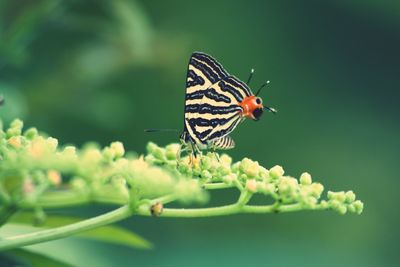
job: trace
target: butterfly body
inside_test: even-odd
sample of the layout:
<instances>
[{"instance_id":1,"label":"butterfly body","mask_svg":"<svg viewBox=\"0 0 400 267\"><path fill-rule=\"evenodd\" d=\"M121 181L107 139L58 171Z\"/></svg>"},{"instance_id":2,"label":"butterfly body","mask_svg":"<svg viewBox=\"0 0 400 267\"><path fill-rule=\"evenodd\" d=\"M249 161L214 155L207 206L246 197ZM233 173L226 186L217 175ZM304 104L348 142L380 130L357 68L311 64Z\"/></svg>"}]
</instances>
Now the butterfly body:
<instances>
[{"instance_id":1,"label":"butterfly body","mask_svg":"<svg viewBox=\"0 0 400 267\"><path fill-rule=\"evenodd\" d=\"M230 75L215 59L204 53L198 52L194 52L191 57L189 62L187 75L185 105L184 128L181 138L183 144L187 146L189 150L195 154L201 150L208 149L232 149L235 145L233 140L229 135L245 118L249 118L253 120L258 120L264 111L264 107L261 98L253 94L248 85L244 83L234 76Z\"/></svg>"}]
</instances>

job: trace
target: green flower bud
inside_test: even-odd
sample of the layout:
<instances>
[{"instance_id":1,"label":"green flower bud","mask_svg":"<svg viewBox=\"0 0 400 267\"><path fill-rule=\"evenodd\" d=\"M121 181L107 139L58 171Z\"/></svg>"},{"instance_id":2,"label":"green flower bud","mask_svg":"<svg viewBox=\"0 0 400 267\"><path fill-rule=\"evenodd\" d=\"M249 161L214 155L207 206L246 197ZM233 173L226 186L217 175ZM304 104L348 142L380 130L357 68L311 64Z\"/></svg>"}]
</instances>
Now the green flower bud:
<instances>
[{"instance_id":1,"label":"green flower bud","mask_svg":"<svg viewBox=\"0 0 400 267\"><path fill-rule=\"evenodd\" d=\"M322 209L328 209L329 207L330 206L328 201L324 200L323 199L320 203Z\"/></svg>"},{"instance_id":2,"label":"green flower bud","mask_svg":"<svg viewBox=\"0 0 400 267\"><path fill-rule=\"evenodd\" d=\"M218 176L222 176L227 175L231 173L231 170L229 166L224 165L220 165L217 170L217 172Z\"/></svg>"},{"instance_id":3,"label":"green flower bud","mask_svg":"<svg viewBox=\"0 0 400 267\"><path fill-rule=\"evenodd\" d=\"M231 168L232 170L232 172L236 172L236 173L240 171L241 162L237 162L233 164Z\"/></svg>"},{"instance_id":4,"label":"green flower bud","mask_svg":"<svg viewBox=\"0 0 400 267\"><path fill-rule=\"evenodd\" d=\"M38 131L37 129L32 127L25 131L24 135L28 140L32 140L36 138L38 135Z\"/></svg>"},{"instance_id":5,"label":"green flower bud","mask_svg":"<svg viewBox=\"0 0 400 267\"><path fill-rule=\"evenodd\" d=\"M328 199L332 199L333 201L333 199L337 200L342 203L346 200L346 196L344 192L345 191L335 192L329 191L328 194Z\"/></svg>"},{"instance_id":6,"label":"green flower bud","mask_svg":"<svg viewBox=\"0 0 400 267\"><path fill-rule=\"evenodd\" d=\"M331 206L334 210L338 210L341 205L342 207L342 203L339 201L335 199L330 200L329 202Z\"/></svg>"},{"instance_id":7,"label":"green flower bud","mask_svg":"<svg viewBox=\"0 0 400 267\"><path fill-rule=\"evenodd\" d=\"M351 203L355 201L356 197L356 196L353 191L347 191L345 194L345 200L347 203Z\"/></svg>"},{"instance_id":8,"label":"green flower bud","mask_svg":"<svg viewBox=\"0 0 400 267\"><path fill-rule=\"evenodd\" d=\"M13 136L11 137L7 140L8 144L17 149L21 147L22 143L21 136Z\"/></svg>"},{"instance_id":9,"label":"green flower bud","mask_svg":"<svg viewBox=\"0 0 400 267\"><path fill-rule=\"evenodd\" d=\"M167 145L165 150L166 156L168 160L174 160L176 159L179 152L181 148L182 147L178 144L169 144L171 145Z\"/></svg>"},{"instance_id":10,"label":"green flower bud","mask_svg":"<svg viewBox=\"0 0 400 267\"><path fill-rule=\"evenodd\" d=\"M273 179L277 179L281 177L282 175L283 177L284 172L283 168L281 166L277 165L273 167L269 170L269 176Z\"/></svg>"},{"instance_id":11,"label":"green flower bud","mask_svg":"<svg viewBox=\"0 0 400 267\"><path fill-rule=\"evenodd\" d=\"M66 146L63 151L62 153L65 157L76 158L77 156L76 152L76 148L73 146Z\"/></svg>"},{"instance_id":12,"label":"green flower bud","mask_svg":"<svg viewBox=\"0 0 400 267\"><path fill-rule=\"evenodd\" d=\"M57 186L61 184L62 180L60 172L59 172L56 170L48 170L47 173L47 177L49 181L52 185Z\"/></svg>"},{"instance_id":13,"label":"green flower bud","mask_svg":"<svg viewBox=\"0 0 400 267\"><path fill-rule=\"evenodd\" d=\"M261 180L264 180L269 179L269 171L265 168L261 166L259 168L259 176Z\"/></svg>"},{"instance_id":14,"label":"green flower bud","mask_svg":"<svg viewBox=\"0 0 400 267\"><path fill-rule=\"evenodd\" d=\"M281 177L278 184L278 192L280 193L284 200L287 200L297 198L299 192L298 189L299 189L298 182L297 180L291 177Z\"/></svg>"},{"instance_id":15,"label":"green flower bud","mask_svg":"<svg viewBox=\"0 0 400 267\"><path fill-rule=\"evenodd\" d=\"M245 174L240 174L239 179L242 180L247 180L248 178L249 177Z\"/></svg>"},{"instance_id":16,"label":"green flower bud","mask_svg":"<svg viewBox=\"0 0 400 267\"><path fill-rule=\"evenodd\" d=\"M112 142L110 146L111 149L115 151L114 152L115 158L118 158L123 157L123 156L125 152L123 144L120 142Z\"/></svg>"},{"instance_id":17,"label":"green flower bud","mask_svg":"<svg viewBox=\"0 0 400 267\"><path fill-rule=\"evenodd\" d=\"M212 164L212 160L209 157L205 156L203 157L202 158L200 162L202 170L203 169L210 170Z\"/></svg>"},{"instance_id":18,"label":"green flower bud","mask_svg":"<svg viewBox=\"0 0 400 267\"><path fill-rule=\"evenodd\" d=\"M315 208L318 201L317 199L311 196L309 197L303 197L301 200L301 201L306 208L313 209Z\"/></svg>"},{"instance_id":19,"label":"green flower bud","mask_svg":"<svg viewBox=\"0 0 400 267\"><path fill-rule=\"evenodd\" d=\"M147 154L149 155L144 156L144 160L149 163L152 164L156 164L156 160L157 161L153 155L151 154Z\"/></svg>"},{"instance_id":20,"label":"green flower bud","mask_svg":"<svg viewBox=\"0 0 400 267\"><path fill-rule=\"evenodd\" d=\"M83 152L82 157L82 161L86 163L87 164L95 164L99 162L100 162L101 158L102 158L102 154L101 153L98 149L94 148L88 148Z\"/></svg>"},{"instance_id":21,"label":"green flower bud","mask_svg":"<svg viewBox=\"0 0 400 267\"><path fill-rule=\"evenodd\" d=\"M10 127L7 131L7 137L9 137L21 135L23 126L23 122L21 120L17 119L15 119L15 120L11 122Z\"/></svg>"},{"instance_id":22,"label":"green flower bud","mask_svg":"<svg viewBox=\"0 0 400 267\"><path fill-rule=\"evenodd\" d=\"M336 199L341 202L344 203L346 199L346 196L344 191L339 191L341 192L337 192Z\"/></svg>"},{"instance_id":23,"label":"green flower bud","mask_svg":"<svg viewBox=\"0 0 400 267\"><path fill-rule=\"evenodd\" d=\"M177 167L177 162L175 161L168 161L166 162L166 166L167 166L172 169L173 169Z\"/></svg>"},{"instance_id":24,"label":"green flower bud","mask_svg":"<svg viewBox=\"0 0 400 267\"><path fill-rule=\"evenodd\" d=\"M108 147L105 147L102 152L103 159L107 162L108 162L112 161L115 157L115 151L112 149Z\"/></svg>"},{"instance_id":25,"label":"green flower bud","mask_svg":"<svg viewBox=\"0 0 400 267\"><path fill-rule=\"evenodd\" d=\"M361 214L363 210L364 206L363 202L359 201L361 200L357 200L353 202L353 204L357 214Z\"/></svg>"},{"instance_id":26,"label":"green flower bud","mask_svg":"<svg viewBox=\"0 0 400 267\"><path fill-rule=\"evenodd\" d=\"M149 154L153 154L155 158L162 160L166 160L165 153L165 149L161 148L155 144L151 142L149 142L146 148L149 153Z\"/></svg>"},{"instance_id":27,"label":"green flower bud","mask_svg":"<svg viewBox=\"0 0 400 267\"><path fill-rule=\"evenodd\" d=\"M249 177L253 178L257 176L259 171L259 166L258 162L253 161L247 158L245 158L241 161L240 170L240 171L247 175Z\"/></svg>"},{"instance_id":28,"label":"green flower bud","mask_svg":"<svg viewBox=\"0 0 400 267\"><path fill-rule=\"evenodd\" d=\"M54 138L50 137L48 137L45 142L46 142L47 149L51 151L52 152L56 151L58 144L58 140ZM73 147L74 152L75 154L75 147ZM70 147L72 147L71 145Z\"/></svg>"},{"instance_id":29,"label":"green flower bud","mask_svg":"<svg viewBox=\"0 0 400 267\"><path fill-rule=\"evenodd\" d=\"M194 168L199 167L202 169L206 169L212 172L216 171L220 165L220 164L214 153L207 153L207 155L205 156L200 156L199 159L200 165L194 164ZM198 159L196 158L192 159L194 160Z\"/></svg>"},{"instance_id":30,"label":"green flower bud","mask_svg":"<svg viewBox=\"0 0 400 267\"><path fill-rule=\"evenodd\" d=\"M232 163L232 158L226 154L222 154L219 159L221 164L223 165L230 166Z\"/></svg>"},{"instance_id":31,"label":"green flower bud","mask_svg":"<svg viewBox=\"0 0 400 267\"><path fill-rule=\"evenodd\" d=\"M300 183L303 185L310 185L312 183L312 179L310 174L306 172L305 172L301 174L300 179Z\"/></svg>"},{"instance_id":32,"label":"green flower bud","mask_svg":"<svg viewBox=\"0 0 400 267\"><path fill-rule=\"evenodd\" d=\"M347 207L343 205L341 205L338 209L337 211L342 215L346 214L347 210Z\"/></svg>"},{"instance_id":33,"label":"green flower bud","mask_svg":"<svg viewBox=\"0 0 400 267\"><path fill-rule=\"evenodd\" d=\"M229 185L233 183L237 178L237 174L233 173L223 176L223 179L222 177L223 182Z\"/></svg>"},{"instance_id":34,"label":"green flower bud","mask_svg":"<svg viewBox=\"0 0 400 267\"><path fill-rule=\"evenodd\" d=\"M262 193L267 195L275 192L276 189L274 185L270 183L264 183L266 182L262 183L263 182L259 183L258 182L257 190Z\"/></svg>"},{"instance_id":35,"label":"green flower bud","mask_svg":"<svg viewBox=\"0 0 400 267\"><path fill-rule=\"evenodd\" d=\"M192 170L191 166L188 166L190 165L184 162L186 161L183 161L177 165L177 168L179 172L185 175L190 176L192 174Z\"/></svg>"},{"instance_id":36,"label":"green flower bud","mask_svg":"<svg viewBox=\"0 0 400 267\"><path fill-rule=\"evenodd\" d=\"M201 177L207 180L211 179L212 178L212 174L207 170L203 170L201 173Z\"/></svg>"},{"instance_id":37,"label":"green flower bud","mask_svg":"<svg viewBox=\"0 0 400 267\"><path fill-rule=\"evenodd\" d=\"M319 183L314 183L310 185L311 188L311 192L312 196L317 197L315 198L320 198L321 195L324 189L323 185Z\"/></svg>"},{"instance_id":38,"label":"green flower bud","mask_svg":"<svg viewBox=\"0 0 400 267\"><path fill-rule=\"evenodd\" d=\"M349 204L347 207L348 211L352 213L356 213L356 209L353 203Z\"/></svg>"},{"instance_id":39,"label":"green flower bud","mask_svg":"<svg viewBox=\"0 0 400 267\"><path fill-rule=\"evenodd\" d=\"M247 190L253 193L257 191L257 184L256 179L250 179L246 181L246 187L245 185L246 190Z\"/></svg>"},{"instance_id":40,"label":"green flower bud","mask_svg":"<svg viewBox=\"0 0 400 267\"><path fill-rule=\"evenodd\" d=\"M124 172L126 168L129 168L129 164L130 164L129 160L125 158L120 158L115 161L115 165L114 166L117 172Z\"/></svg>"}]
</instances>

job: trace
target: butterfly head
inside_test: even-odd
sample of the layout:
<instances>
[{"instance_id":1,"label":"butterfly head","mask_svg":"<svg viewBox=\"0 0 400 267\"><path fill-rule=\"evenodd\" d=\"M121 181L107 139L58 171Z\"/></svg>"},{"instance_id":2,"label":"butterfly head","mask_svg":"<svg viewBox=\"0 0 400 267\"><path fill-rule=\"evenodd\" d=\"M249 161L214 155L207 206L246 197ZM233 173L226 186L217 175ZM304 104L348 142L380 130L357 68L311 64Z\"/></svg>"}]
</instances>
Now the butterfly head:
<instances>
[{"instance_id":1,"label":"butterfly head","mask_svg":"<svg viewBox=\"0 0 400 267\"><path fill-rule=\"evenodd\" d=\"M242 114L243 116L253 120L258 121L262 115L265 109L266 109L271 112L276 113L276 109L264 106L261 98L257 96L253 95L254 96L249 96L243 99L243 100L240 104L240 105L242 109Z\"/></svg>"}]
</instances>

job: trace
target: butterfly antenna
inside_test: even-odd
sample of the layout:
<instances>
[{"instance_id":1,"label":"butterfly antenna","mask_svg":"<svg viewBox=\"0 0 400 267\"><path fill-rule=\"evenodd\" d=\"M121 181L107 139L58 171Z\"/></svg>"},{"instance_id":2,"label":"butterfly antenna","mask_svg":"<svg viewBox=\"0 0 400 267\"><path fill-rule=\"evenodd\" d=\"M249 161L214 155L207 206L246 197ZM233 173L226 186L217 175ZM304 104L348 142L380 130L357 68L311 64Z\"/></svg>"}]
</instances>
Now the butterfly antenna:
<instances>
[{"instance_id":1,"label":"butterfly antenna","mask_svg":"<svg viewBox=\"0 0 400 267\"><path fill-rule=\"evenodd\" d=\"M278 113L277 112L277 110L271 107L264 106L264 108L268 110L270 112L274 114Z\"/></svg>"},{"instance_id":2,"label":"butterfly antenna","mask_svg":"<svg viewBox=\"0 0 400 267\"><path fill-rule=\"evenodd\" d=\"M253 67L251 70L247 81L246 83L248 86L253 76L255 70L254 69Z\"/></svg>"},{"instance_id":3,"label":"butterfly antenna","mask_svg":"<svg viewBox=\"0 0 400 267\"><path fill-rule=\"evenodd\" d=\"M263 87L264 87L271 82L269 80L267 81L263 84L262 84L255 95L255 96L259 96L258 95Z\"/></svg>"},{"instance_id":4,"label":"butterfly antenna","mask_svg":"<svg viewBox=\"0 0 400 267\"><path fill-rule=\"evenodd\" d=\"M160 132L178 132L178 130L176 129L146 129L143 131L149 133Z\"/></svg>"}]
</instances>

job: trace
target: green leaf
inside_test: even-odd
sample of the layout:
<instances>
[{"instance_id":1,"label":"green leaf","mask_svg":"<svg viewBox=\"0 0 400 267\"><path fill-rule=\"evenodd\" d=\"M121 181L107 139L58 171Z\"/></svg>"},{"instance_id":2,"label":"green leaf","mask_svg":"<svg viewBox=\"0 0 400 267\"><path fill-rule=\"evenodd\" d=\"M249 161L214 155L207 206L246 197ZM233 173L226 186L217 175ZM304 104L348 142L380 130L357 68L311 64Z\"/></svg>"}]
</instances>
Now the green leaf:
<instances>
[{"instance_id":1,"label":"green leaf","mask_svg":"<svg viewBox=\"0 0 400 267\"><path fill-rule=\"evenodd\" d=\"M52 267L71 267L73 266L63 262L34 252L22 249L16 249L5 252L4 255L5 255L15 262L15 266L31 266Z\"/></svg>"},{"instance_id":2,"label":"green leaf","mask_svg":"<svg viewBox=\"0 0 400 267\"><path fill-rule=\"evenodd\" d=\"M152 249L152 244L148 241L142 237L133 232L117 226L104 226L81 233L77 235L79 237L110 243L122 245L138 249ZM71 217L63 216L52 215L47 217L44 223L40 225L40 228L52 228L75 223L84 220L84 218ZM19 212L11 218L10 222L16 224L20 224L31 225L34 220L34 215L30 212ZM37 229L39 227L34 227Z\"/></svg>"}]
</instances>

